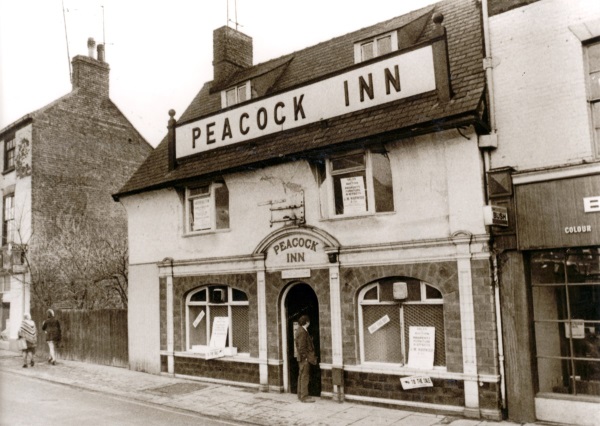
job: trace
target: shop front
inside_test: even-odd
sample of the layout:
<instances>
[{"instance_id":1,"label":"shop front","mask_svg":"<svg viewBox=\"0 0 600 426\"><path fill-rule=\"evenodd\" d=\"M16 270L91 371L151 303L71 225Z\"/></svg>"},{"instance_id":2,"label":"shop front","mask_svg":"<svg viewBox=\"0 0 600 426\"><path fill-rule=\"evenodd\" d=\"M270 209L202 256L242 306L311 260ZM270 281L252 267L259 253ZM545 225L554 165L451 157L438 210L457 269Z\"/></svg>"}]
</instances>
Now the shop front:
<instances>
[{"instance_id":1,"label":"shop front","mask_svg":"<svg viewBox=\"0 0 600 426\"><path fill-rule=\"evenodd\" d=\"M532 309L532 333L535 416L540 420L583 425L597 421L600 396L600 175L589 175L536 182L529 176L517 177L515 181L518 231L518 245L523 255Z\"/></svg>"}]
</instances>

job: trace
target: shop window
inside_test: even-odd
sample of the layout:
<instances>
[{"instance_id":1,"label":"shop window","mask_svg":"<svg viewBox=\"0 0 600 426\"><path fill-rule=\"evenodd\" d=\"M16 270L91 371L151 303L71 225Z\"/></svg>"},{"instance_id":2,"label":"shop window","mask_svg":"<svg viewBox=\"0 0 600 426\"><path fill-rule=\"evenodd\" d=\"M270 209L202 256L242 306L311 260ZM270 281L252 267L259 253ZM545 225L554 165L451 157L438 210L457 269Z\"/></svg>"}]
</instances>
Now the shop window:
<instances>
[{"instance_id":1,"label":"shop window","mask_svg":"<svg viewBox=\"0 0 600 426\"><path fill-rule=\"evenodd\" d=\"M444 367L446 363L443 299L441 292L431 285L415 279L402 277L389 277L369 284L362 288L359 293L358 300L359 333L360 341L360 357L362 363L379 363L394 364L401 366L408 364L411 347L411 327L427 327L430 333L434 350L432 367Z\"/></svg>"},{"instance_id":2,"label":"shop window","mask_svg":"<svg viewBox=\"0 0 600 426\"><path fill-rule=\"evenodd\" d=\"M11 170L15 168L15 148L16 148L14 135L5 141L4 146L4 170L7 171Z\"/></svg>"},{"instance_id":3,"label":"shop window","mask_svg":"<svg viewBox=\"0 0 600 426\"><path fill-rule=\"evenodd\" d=\"M2 240L2 244L5 245L14 241L15 241L15 219L14 198L14 194L9 194L4 197L3 202L3 217Z\"/></svg>"},{"instance_id":4,"label":"shop window","mask_svg":"<svg viewBox=\"0 0 600 426\"><path fill-rule=\"evenodd\" d=\"M238 85L229 89L222 91L222 106L223 108L232 106L246 101L251 98L250 91L251 86L249 81L243 84Z\"/></svg>"},{"instance_id":5,"label":"shop window","mask_svg":"<svg viewBox=\"0 0 600 426\"><path fill-rule=\"evenodd\" d=\"M318 174L322 188L326 185L327 191L322 193L322 197L326 199L327 211L323 211L325 217L341 217L354 216L384 212L390 212L394 211L392 177L389 159L384 151L367 150L353 152L334 156L326 160L323 165L326 171Z\"/></svg>"},{"instance_id":6,"label":"shop window","mask_svg":"<svg viewBox=\"0 0 600 426\"><path fill-rule=\"evenodd\" d=\"M384 55L398 49L398 43L397 32L393 32L375 37L355 44L355 63L363 62L376 57Z\"/></svg>"},{"instance_id":7,"label":"shop window","mask_svg":"<svg viewBox=\"0 0 600 426\"><path fill-rule=\"evenodd\" d=\"M600 247L533 252L530 257L532 293L533 293L534 319L539 387L539 392L578 395L589 395L600 396Z\"/></svg>"},{"instance_id":8,"label":"shop window","mask_svg":"<svg viewBox=\"0 0 600 426\"><path fill-rule=\"evenodd\" d=\"M588 95L591 111L593 131L596 145L596 155L600 157L600 42L599 42L586 46L588 73L588 84L589 86Z\"/></svg>"},{"instance_id":9,"label":"shop window","mask_svg":"<svg viewBox=\"0 0 600 426\"><path fill-rule=\"evenodd\" d=\"M215 317L228 317L229 328L227 334L226 347L236 348L238 354L249 354L249 305L246 293L237 289L223 285L209 285L195 290L186 296L186 321L187 341L186 350L193 351L195 345L209 346Z\"/></svg>"},{"instance_id":10,"label":"shop window","mask_svg":"<svg viewBox=\"0 0 600 426\"><path fill-rule=\"evenodd\" d=\"M229 191L224 181L191 186L186 189L186 203L187 231L191 233L197 232L210 231L229 228Z\"/></svg>"}]
</instances>

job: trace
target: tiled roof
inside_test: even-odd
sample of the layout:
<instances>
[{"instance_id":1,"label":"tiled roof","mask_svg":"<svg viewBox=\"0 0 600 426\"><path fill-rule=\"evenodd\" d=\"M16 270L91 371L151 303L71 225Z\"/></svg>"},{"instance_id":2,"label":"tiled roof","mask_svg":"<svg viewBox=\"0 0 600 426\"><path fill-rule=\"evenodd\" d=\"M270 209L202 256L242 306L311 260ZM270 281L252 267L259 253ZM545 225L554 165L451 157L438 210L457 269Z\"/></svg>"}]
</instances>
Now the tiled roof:
<instances>
[{"instance_id":1,"label":"tiled roof","mask_svg":"<svg viewBox=\"0 0 600 426\"><path fill-rule=\"evenodd\" d=\"M168 145L166 137L116 196L166 187L196 177L217 174L246 167L260 167L269 162L290 159L350 141L380 140L388 135L409 134L411 130L426 131L479 122L485 79L482 63L483 55L483 43L480 22L480 9L476 0L446 0L434 5L389 20L249 68L232 77L228 83L241 82L250 77L279 74L269 81L270 86L267 93L283 92L294 86L334 73L354 65L354 44L358 41L404 27L415 21L424 22L411 37L415 43L422 43L434 37L434 25L430 18L435 11L443 14L447 36L453 97L449 102L441 102L433 92L397 101L327 120L327 124L318 123L205 152L186 161L179 160L176 169L168 171ZM211 93L211 83L207 82L179 119L179 123L196 119L220 110L220 92Z\"/></svg>"}]
</instances>

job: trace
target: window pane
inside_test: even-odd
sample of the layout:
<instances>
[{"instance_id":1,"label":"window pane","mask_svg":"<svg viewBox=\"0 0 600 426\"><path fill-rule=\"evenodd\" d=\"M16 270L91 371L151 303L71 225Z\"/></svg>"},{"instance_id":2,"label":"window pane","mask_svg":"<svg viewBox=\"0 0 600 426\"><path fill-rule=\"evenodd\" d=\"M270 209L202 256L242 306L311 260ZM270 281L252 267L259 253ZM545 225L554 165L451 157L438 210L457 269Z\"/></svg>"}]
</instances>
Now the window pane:
<instances>
[{"instance_id":1,"label":"window pane","mask_svg":"<svg viewBox=\"0 0 600 426\"><path fill-rule=\"evenodd\" d=\"M222 305L218 306L211 306L211 335L212 333L212 327L214 322L214 318L219 317L224 317L229 318L228 307L227 305ZM231 337L229 333L227 335L226 346L229 346L230 337Z\"/></svg>"},{"instance_id":2,"label":"window pane","mask_svg":"<svg viewBox=\"0 0 600 426\"><path fill-rule=\"evenodd\" d=\"M600 99L600 71L598 71L590 73L590 93L591 99L595 100Z\"/></svg>"},{"instance_id":3,"label":"window pane","mask_svg":"<svg viewBox=\"0 0 600 426\"><path fill-rule=\"evenodd\" d=\"M426 299L442 299L442 295L440 291L435 288L427 284L425 285Z\"/></svg>"},{"instance_id":4,"label":"window pane","mask_svg":"<svg viewBox=\"0 0 600 426\"><path fill-rule=\"evenodd\" d=\"M375 286L366 292L363 297L363 300L378 300L378 286Z\"/></svg>"},{"instance_id":5,"label":"window pane","mask_svg":"<svg viewBox=\"0 0 600 426\"><path fill-rule=\"evenodd\" d=\"M358 154L349 155L341 157L335 157L331 159L332 171L342 171L348 169L360 167L365 168L365 156L363 152Z\"/></svg>"},{"instance_id":6,"label":"window pane","mask_svg":"<svg viewBox=\"0 0 600 426\"><path fill-rule=\"evenodd\" d=\"M564 256L563 252L545 251L543 252L536 252L531 255L531 268L532 282L534 285L541 284L546 284L565 283Z\"/></svg>"},{"instance_id":7,"label":"window pane","mask_svg":"<svg viewBox=\"0 0 600 426\"><path fill-rule=\"evenodd\" d=\"M236 289L232 289L232 300L235 301L248 301L248 298L245 292Z\"/></svg>"},{"instance_id":8,"label":"window pane","mask_svg":"<svg viewBox=\"0 0 600 426\"><path fill-rule=\"evenodd\" d=\"M600 102L597 102L592 104L592 115L593 125L596 142L598 144L600 144Z\"/></svg>"},{"instance_id":9,"label":"window pane","mask_svg":"<svg viewBox=\"0 0 600 426\"><path fill-rule=\"evenodd\" d=\"M377 54L378 56L386 54L391 52L391 36L381 38L377 39Z\"/></svg>"},{"instance_id":10,"label":"window pane","mask_svg":"<svg viewBox=\"0 0 600 426\"><path fill-rule=\"evenodd\" d=\"M596 43L587 47L589 68L590 72L600 71L600 43Z\"/></svg>"},{"instance_id":11,"label":"window pane","mask_svg":"<svg viewBox=\"0 0 600 426\"><path fill-rule=\"evenodd\" d=\"M209 195L210 191L210 186L208 185L203 185L201 186L193 187L189 188L189 196L194 197L192 196L205 195Z\"/></svg>"},{"instance_id":12,"label":"window pane","mask_svg":"<svg viewBox=\"0 0 600 426\"><path fill-rule=\"evenodd\" d=\"M206 293L207 293L206 289L199 291L192 295L190 299L190 301L199 302L206 302Z\"/></svg>"},{"instance_id":13,"label":"window pane","mask_svg":"<svg viewBox=\"0 0 600 426\"><path fill-rule=\"evenodd\" d=\"M227 186L223 183L216 183L214 185L216 216L216 225L217 229L228 229L230 225L229 218L229 197L228 190Z\"/></svg>"},{"instance_id":14,"label":"window pane","mask_svg":"<svg viewBox=\"0 0 600 426\"><path fill-rule=\"evenodd\" d=\"M362 306L363 314L363 328L362 333L364 341L364 353L365 357L364 361L369 362L404 363L402 354L400 325L399 316L399 305L377 305L375 306ZM385 316L386 314L391 321L373 333L369 332L368 327Z\"/></svg>"},{"instance_id":15,"label":"window pane","mask_svg":"<svg viewBox=\"0 0 600 426\"><path fill-rule=\"evenodd\" d=\"M371 157L373 181L375 196L375 208L377 212L389 212L394 210L392 179L391 170L389 160L384 154L376 153L372 153Z\"/></svg>"},{"instance_id":16,"label":"window pane","mask_svg":"<svg viewBox=\"0 0 600 426\"><path fill-rule=\"evenodd\" d=\"M238 103L244 102L247 98L246 97L246 87L244 84L243 86L239 86L237 90L238 92Z\"/></svg>"},{"instance_id":17,"label":"window pane","mask_svg":"<svg viewBox=\"0 0 600 426\"><path fill-rule=\"evenodd\" d=\"M443 305L419 304L413 305L403 305L404 315L404 323L405 341L407 346L406 350L408 354L410 350L409 333L409 327L413 326L424 327L435 327L435 341L434 366L446 366L445 349L445 334L443 310Z\"/></svg>"},{"instance_id":18,"label":"window pane","mask_svg":"<svg viewBox=\"0 0 600 426\"><path fill-rule=\"evenodd\" d=\"M365 61L374 57L374 53L373 42L367 42L369 43L362 44L361 47L361 53L362 61Z\"/></svg>"},{"instance_id":19,"label":"window pane","mask_svg":"<svg viewBox=\"0 0 600 426\"><path fill-rule=\"evenodd\" d=\"M237 103L236 98L236 94L237 90L235 89L231 89L226 91L226 100L227 106L231 106L236 104Z\"/></svg>"},{"instance_id":20,"label":"window pane","mask_svg":"<svg viewBox=\"0 0 600 426\"><path fill-rule=\"evenodd\" d=\"M210 303L216 303L218 304L223 303L227 303L228 299L228 294L227 287L223 286L221 287L211 287L209 288L210 294Z\"/></svg>"},{"instance_id":21,"label":"window pane","mask_svg":"<svg viewBox=\"0 0 600 426\"><path fill-rule=\"evenodd\" d=\"M189 347L186 349L191 349L191 346L196 345L207 345L206 324L207 319L206 314L207 314L205 306L189 306L189 322L188 326L189 332ZM199 318L202 314L203 311L205 313L201 321ZM196 326L193 325L196 321Z\"/></svg>"},{"instance_id":22,"label":"window pane","mask_svg":"<svg viewBox=\"0 0 600 426\"><path fill-rule=\"evenodd\" d=\"M237 348L238 352L246 353L249 352L249 327L248 306L231 306L232 316L232 346Z\"/></svg>"},{"instance_id":23,"label":"window pane","mask_svg":"<svg viewBox=\"0 0 600 426\"><path fill-rule=\"evenodd\" d=\"M202 197L197 197L189 201L191 227L192 231L196 231L205 230L211 229L212 225L212 217L210 207L210 197L206 196Z\"/></svg>"},{"instance_id":24,"label":"window pane","mask_svg":"<svg viewBox=\"0 0 600 426\"><path fill-rule=\"evenodd\" d=\"M333 176L335 207L336 214L358 214L367 212L367 204L366 183L365 172L357 172ZM349 179L351 178L360 178L358 179Z\"/></svg>"}]
</instances>

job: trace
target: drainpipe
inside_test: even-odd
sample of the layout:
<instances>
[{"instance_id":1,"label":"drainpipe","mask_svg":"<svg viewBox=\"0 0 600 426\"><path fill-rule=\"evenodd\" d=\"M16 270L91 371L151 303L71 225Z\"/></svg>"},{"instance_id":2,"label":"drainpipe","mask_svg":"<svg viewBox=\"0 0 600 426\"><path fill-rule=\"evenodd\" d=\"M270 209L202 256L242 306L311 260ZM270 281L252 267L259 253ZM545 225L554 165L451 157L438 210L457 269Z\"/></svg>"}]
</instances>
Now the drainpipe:
<instances>
[{"instance_id":1,"label":"drainpipe","mask_svg":"<svg viewBox=\"0 0 600 426\"><path fill-rule=\"evenodd\" d=\"M491 42L489 24L489 19L488 0L480 0L482 5L482 18L484 37L485 56L483 65L486 73L489 118L490 124L490 135L480 136L479 145L483 151L484 167L484 177L487 186L487 173L491 168L491 152L498 147L495 111L495 100L493 78L493 60L491 50ZM501 400L502 410L506 409L505 369L504 362L503 334L500 295L498 273L498 260L496 252L493 249L494 243L492 238L490 238L492 249L491 262L492 260L492 284L494 291L494 298L496 317L496 322L498 349L498 358L500 374L500 384ZM486 188L486 204L490 203Z\"/></svg>"}]
</instances>

